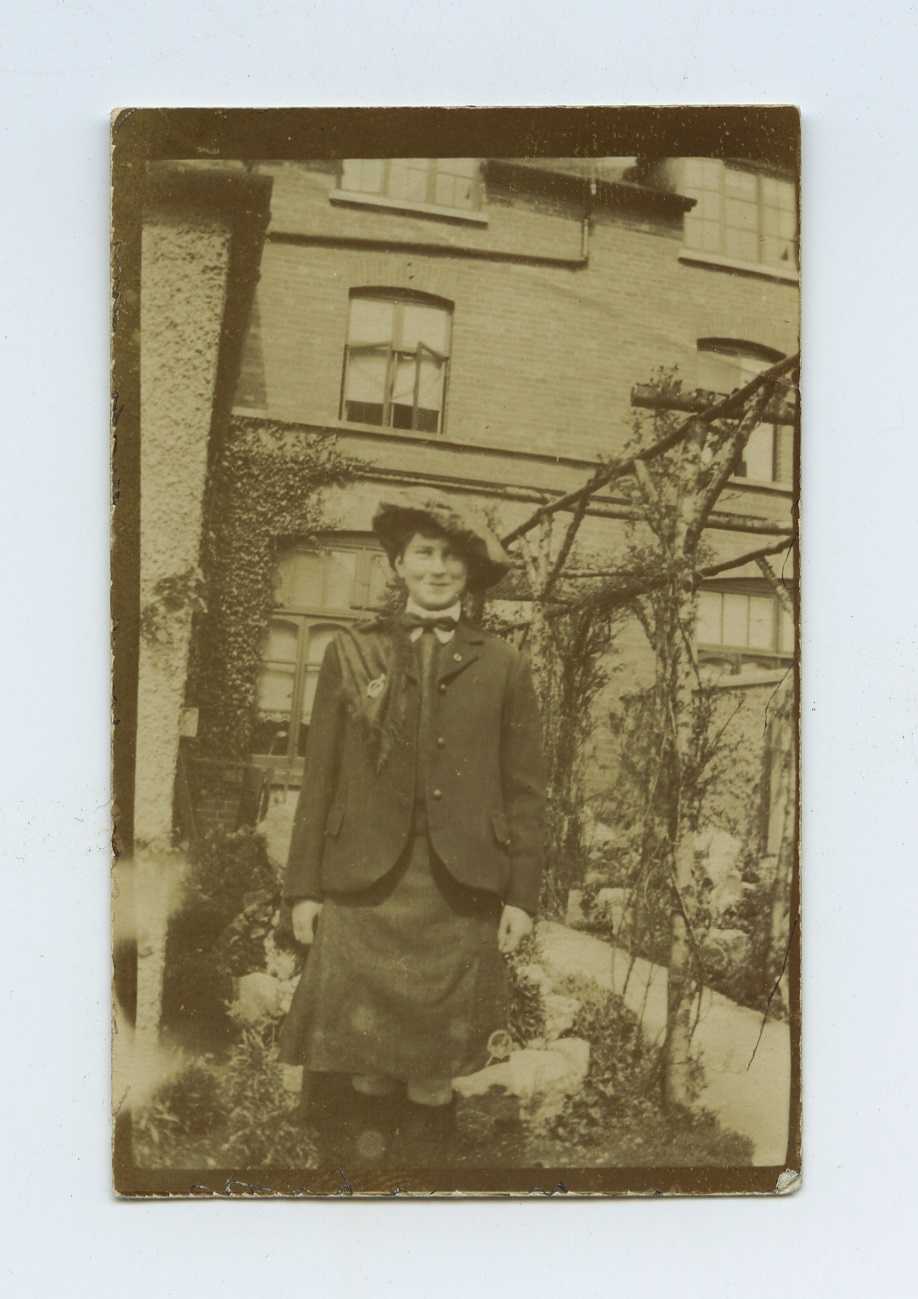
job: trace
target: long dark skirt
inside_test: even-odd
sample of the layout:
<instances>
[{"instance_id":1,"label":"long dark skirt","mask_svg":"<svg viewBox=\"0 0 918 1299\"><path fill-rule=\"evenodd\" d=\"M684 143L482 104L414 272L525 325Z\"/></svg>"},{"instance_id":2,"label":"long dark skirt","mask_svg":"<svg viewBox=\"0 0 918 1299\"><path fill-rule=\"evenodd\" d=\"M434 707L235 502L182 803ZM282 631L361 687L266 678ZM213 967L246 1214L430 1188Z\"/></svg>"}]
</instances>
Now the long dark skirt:
<instances>
[{"instance_id":1,"label":"long dark skirt","mask_svg":"<svg viewBox=\"0 0 918 1299\"><path fill-rule=\"evenodd\" d=\"M432 853L426 835L413 837L396 867L382 880L362 893L330 895L325 901L315 940L280 1037L281 1059L316 1073L379 1074L394 1078L447 1078L472 1072L488 1063L488 1036L508 1025L507 973L496 943L501 904L495 895L468 890L456 883Z\"/></svg>"}]
</instances>

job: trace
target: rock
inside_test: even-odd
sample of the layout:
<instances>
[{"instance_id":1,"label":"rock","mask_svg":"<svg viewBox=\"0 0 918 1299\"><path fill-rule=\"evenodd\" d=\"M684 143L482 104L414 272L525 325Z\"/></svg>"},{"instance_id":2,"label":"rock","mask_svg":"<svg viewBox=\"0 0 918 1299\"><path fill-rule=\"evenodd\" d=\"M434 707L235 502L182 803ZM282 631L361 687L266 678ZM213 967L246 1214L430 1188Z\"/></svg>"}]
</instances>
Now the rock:
<instances>
[{"instance_id":1,"label":"rock","mask_svg":"<svg viewBox=\"0 0 918 1299\"><path fill-rule=\"evenodd\" d=\"M742 848L741 842L726 831L714 830L707 839L706 847L702 850L705 872L715 887L721 885L730 874L736 872ZM700 841L704 841L705 835L696 837L695 844L697 851Z\"/></svg>"},{"instance_id":2,"label":"rock","mask_svg":"<svg viewBox=\"0 0 918 1299\"><path fill-rule=\"evenodd\" d=\"M628 912L628 890L624 888L618 888L606 887L599 890L596 897L595 910L598 915L610 921L615 935L619 934L625 926L626 919Z\"/></svg>"},{"instance_id":3,"label":"rock","mask_svg":"<svg viewBox=\"0 0 918 1299\"><path fill-rule=\"evenodd\" d=\"M710 977L723 977L743 968L748 964L751 954L751 941L746 933L737 929L721 929L713 928L701 940L700 947L706 974Z\"/></svg>"},{"instance_id":4,"label":"rock","mask_svg":"<svg viewBox=\"0 0 918 1299\"><path fill-rule=\"evenodd\" d=\"M552 1044L564 1033L572 1029L577 1013L580 1008L580 1002L575 998L556 993L543 994L543 1005L545 1024L543 1039L545 1043Z\"/></svg>"},{"instance_id":5,"label":"rock","mask_svg":"<svg viewBox=\"0 0 918 1299\"><path fill-rule=\"evenodd\" d=\"M486 1095L493 1087L518 1099L521 1114L531 1122L543 1122L559 1114L567 1097L577 1091L582 1085L589 1067L590 1047L588 1042L575 1038L560 1039L544 1050L528 1048L514 1052L507 1061L486 1068L473 1075L454 1079L454 1089L460 1097L466 1100Z\"/></svg>"},{"instance_id":6,"label":"rock","mask_svg":"<svg viewBox=\"0 0 918 1299\"><path fill-rule=\"evenodd\" d=\"M303 1067L298 1065L280 1064L282 1084L285 1091L294 1094L298 1094L302 1087Z\"/></svg>"},{"instance_id":7,"label":"rock","mask_svg":"<svg viewBox=\"0 0 918 1299\"><path fill-rule=\"evenodd\" d=\"M292 831L296 800L288 796L284 802L271 803L265 816L256 829L265 837L268 859L278 879L282 880L285 871Z\"/></svg>"},{"instance_id":8,"label":"rock","mask_svg":"<svg viewBox=\"0 0 918 1299\"><path fill-rule=\"evenodd\" d=\"M567 906L565 917L565 924L570 927L580 927L586 923L586 917L583 907L583 889L571 889L568 894Z\"/></svg>"},{"instance_id":9,"label":"rock","mask_svg":"<svg viewBox=\"0 0 918 1299\"><path fill-rule=\"evenodd\" d=\"M282 1012L283 989L279 980L271 975L261 972L254 972L240 977L236 981L236 996L231 1008L234 1017L246 1023L254 1023L266 1016L275 1016Z\"/></svg>"},{"instance_id":10,"label":"rock","mask_svg":"<svg viewBox=\"0 0 918 1299\"><path fill-rule=\"evenodd\" d=\"M710 900L710 905L714 914L719 916L739 903L743 896L744 890L743 880L736 874L730 874L721 883L713 889Z\"/></svg>"}]
</instances>

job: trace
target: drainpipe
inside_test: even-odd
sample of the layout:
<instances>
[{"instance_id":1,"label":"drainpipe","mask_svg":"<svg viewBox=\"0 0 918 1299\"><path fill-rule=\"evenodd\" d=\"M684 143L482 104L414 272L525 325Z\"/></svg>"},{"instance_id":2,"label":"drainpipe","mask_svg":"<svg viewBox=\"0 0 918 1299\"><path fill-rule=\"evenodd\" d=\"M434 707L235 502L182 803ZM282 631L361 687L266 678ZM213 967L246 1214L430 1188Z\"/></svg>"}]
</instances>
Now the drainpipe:
<instances>
[{"instance_id":1,"label":"drainpipe","mask_svg":"<svg viewBox=\"0 0 918 1299\"><path fill-rule=\"evenodd\" d=\"M584 264L589 262L590 236L592 221L593 203L597 193L597 180L595 176L589 180L583 218L581 224L581 257Z\"/></svg>"}]
</instances>

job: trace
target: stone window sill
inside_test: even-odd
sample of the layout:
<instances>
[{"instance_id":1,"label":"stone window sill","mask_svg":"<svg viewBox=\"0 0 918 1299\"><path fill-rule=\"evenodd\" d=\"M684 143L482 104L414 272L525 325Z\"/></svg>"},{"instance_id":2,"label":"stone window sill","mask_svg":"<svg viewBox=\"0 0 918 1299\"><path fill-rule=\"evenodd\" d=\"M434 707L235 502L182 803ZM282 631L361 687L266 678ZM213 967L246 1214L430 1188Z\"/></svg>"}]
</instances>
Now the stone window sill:
<instances>
[{"instance_id":1,"label":"stone window sill","mask_svg":"<svg viewBox=\"0 0 918 1299\"><path fill-rule=\"evenodd\" d=\"M738 273L787 284L799 285L799 270L784 270L780 268L759 263L751 263L695 249L682 248L679 253L679 261L686 264L713 267L731 270Z\"/></svg>"},{"instance_id":2,"label":"stone window sill","mask_svg":"<svg viewBox=\"0 0 918 1299\"><path fill-rule=\"evenodd\" d=\"M379 209L428 217L480 226L488 226L488 214L467 209L458 209L395 199L384 196L373 195L335 189L330 192L329 197L331 202L336 204Z\"/></svg>"}]
</instances>

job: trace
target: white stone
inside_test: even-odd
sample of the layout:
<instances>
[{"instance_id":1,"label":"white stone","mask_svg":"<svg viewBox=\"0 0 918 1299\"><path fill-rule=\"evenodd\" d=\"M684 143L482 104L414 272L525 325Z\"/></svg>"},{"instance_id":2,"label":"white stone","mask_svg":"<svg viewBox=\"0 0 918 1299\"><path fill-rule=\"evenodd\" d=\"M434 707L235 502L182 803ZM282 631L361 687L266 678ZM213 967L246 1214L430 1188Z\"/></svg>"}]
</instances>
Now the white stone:
<instances>
[{"instance_id":1,"label":"white stone","mask_svg":"<svg viewBox=\"0 0 918 1299\"><path fill-rule=\"evenodd\" d=\"M240 977L236 981L236 996L231 1009L234 1017L247 1023L253 1023L266 1016L277 1015L282 1009L282 999L283 991L279 980L268 974L261 972L254 972Z\"/></svg>"},{"instance_id":2,"label":"white stone","mask_svg":"<svg viewBox=\"0 0 918 1299\"><path fill-rule=\"evenodd\" d=\"M575 998L556 993L548 993L543 996L543 1006L545 1023L544 1040L548 1043L553 1043L564 1033L572 1028L581 1003Z\"/></svg>"},{"instance_id":3,"label":"white stone","mask_svg":"<svg viewBox=\"0 0 918 1299\"><path fill-rule=\"evenodd\" d=\"M714 885L718 886L732 873L736 871L742 847L741 842L727 831L715 830L711 837L705 854L704 863L706 873Z\"/></svg>"},{"instance_id":4,"label":"white stone","mask_svg":"<svg viewBox=\"0 0 918 1299\"><path fill-rule=\"evenodd\" d=\"M527 1048L513 1053L507 1061L487 1067L475 1074L453 1080L454 1088L460 1097L467 1099L483 1095L496 1086L518 1099L521 1112L529 1121L542 1122L560 1113L566 1099L581 1087L588 1071L590 1052L589 1043L581 1039L566 1038L556 1041L546 1050Z\"/></svg>"},{"instance_id":5,"label":"white stone","mask_svg":"<svg viewBox=\"0 0 918 1299\"><path fill-rule=\"evenodd\" d=\"M270 804L265 816L257 828L265 839L269 861L276 874L281 878L285 870L292 831L296 800L289 796L286 800Z\"/></svg>"},{"instance_id":6,"label":"white stone","mask_svg":"<svg viewBox=\"0 0 918 1299\"><path fill-rule=\"evenodd\" d=\"M628 910L628 890L620 887L615 888L607 887L599 890L596 897L595 908L597 914L607 919L611 922L614 933L618 935L624 927L625 920Z\"/></svg>"},{"instance_id":7,"label":"white stone","mask_svg":"<svg viewBox=\"0 0 918 1299\"><path fill-rule=\"evenodd\" d=\"M290 1093L299 1093L302 1087L303 1066L281 1064L280 1066L282 1083L284 1090Z\"/></svg>"},{"instance_id":8,"label":"white stone","mask_svg":"<svg viewBox=\"0 0 918 1299\"><path fill-rule=\"evenodd\" d=\"M570 889L568 895L565 922L568 926L576 927L581 926L586 922L586 916L583 907L583 889Z\"/></svg>"}]
</instances>

